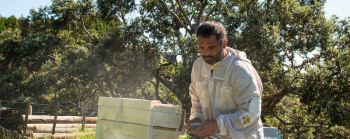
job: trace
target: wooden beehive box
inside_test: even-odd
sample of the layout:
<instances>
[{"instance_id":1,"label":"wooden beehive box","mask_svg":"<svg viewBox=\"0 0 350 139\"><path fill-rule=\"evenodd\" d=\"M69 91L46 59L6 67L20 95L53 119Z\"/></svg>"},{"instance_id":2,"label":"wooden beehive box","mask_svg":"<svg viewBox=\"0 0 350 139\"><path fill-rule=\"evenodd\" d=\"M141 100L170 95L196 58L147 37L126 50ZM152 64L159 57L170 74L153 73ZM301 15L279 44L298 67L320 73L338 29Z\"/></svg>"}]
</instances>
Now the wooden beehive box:
<instances>
[{"instance_id":1,"label":"wooden beehive box","mask_svg":"<svg viewBox=\"0 0 350 139\"><path fill-rule=\"evenodd\" d=\"M127 139L131 138L142 139L165 139L178 138L179 135L178 130L180 126L181 119L182 109L180 105L162 104L158 101L136 99L124 98L100 97L98 104L98 116L96 128L96 132L95 139L123 138Z\"/></svg>"}]
</instances>

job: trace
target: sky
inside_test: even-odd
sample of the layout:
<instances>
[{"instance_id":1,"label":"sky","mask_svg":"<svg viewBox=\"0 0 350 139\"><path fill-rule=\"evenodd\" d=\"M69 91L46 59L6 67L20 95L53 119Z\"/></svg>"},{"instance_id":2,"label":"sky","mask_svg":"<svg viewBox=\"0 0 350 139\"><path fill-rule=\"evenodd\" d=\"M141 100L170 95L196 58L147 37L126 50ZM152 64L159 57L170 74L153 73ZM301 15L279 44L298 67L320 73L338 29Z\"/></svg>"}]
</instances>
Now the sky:
<instances>
[{"instance_id":1,"label":"sky","mask_svg":"<svg viewBox=\"0 0 350 139\"><path fill-rule=\"evenodd\" d=\"M40 6L51 5L51 0L0 0L0 15L3 17L8 17L12 15L16 16L17 18L23 15L25 17L29 15L29 11L34 8L36 11Z\"/></svg>"},{"instance_id":2,"label":"sky","mask_svg":"<svg viewBox=\"0 0 350 139\"><path fill-rule=\"evenodd\" d=\"M23 16L25 17L29 15L30 8L31 9L36 9L40 7L41 6L49 5L51 4L51 0L0 0L0 15L3 17L8 17L12 15L16 16L17 17ZM347 7L350 5L350 0L327 0L325 7L326 17L328 18L332 15L336 15L342 19L347 18L345 17L350 17L350 8Z\"/></svg>"}]
</instances>

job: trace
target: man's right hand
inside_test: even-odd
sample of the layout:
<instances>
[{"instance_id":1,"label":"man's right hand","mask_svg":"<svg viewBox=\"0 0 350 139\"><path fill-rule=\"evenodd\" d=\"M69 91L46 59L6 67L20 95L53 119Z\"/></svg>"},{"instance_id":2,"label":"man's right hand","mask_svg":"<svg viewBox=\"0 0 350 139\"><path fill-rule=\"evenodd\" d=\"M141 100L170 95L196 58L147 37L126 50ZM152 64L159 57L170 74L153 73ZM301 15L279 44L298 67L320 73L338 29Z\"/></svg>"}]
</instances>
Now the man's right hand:
<instances>
[{"instance_id":1,"label":"man's right hand","mask_svg":"<svg viewBox=\"0 0 350 139\"><path fill-rule=\"evenodd\" d=\"M201 123L201 120L199 118L195 118L191 120L190 120L185 124L184 128L188 130L186 131L190 131L194 129L190 129L192 128L188 125L190 124L193 123Z\"/></svg>"}]
</instances>

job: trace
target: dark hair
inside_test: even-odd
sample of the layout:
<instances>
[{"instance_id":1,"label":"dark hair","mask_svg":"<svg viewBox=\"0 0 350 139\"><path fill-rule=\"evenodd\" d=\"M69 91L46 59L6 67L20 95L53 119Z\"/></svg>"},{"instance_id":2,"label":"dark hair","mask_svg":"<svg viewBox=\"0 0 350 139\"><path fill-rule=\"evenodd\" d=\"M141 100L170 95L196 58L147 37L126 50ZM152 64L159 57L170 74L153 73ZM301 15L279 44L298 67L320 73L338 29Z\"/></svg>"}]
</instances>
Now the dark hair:
<instances>
[{"instance_id":1,"label":"dark hair","mask_svg":"<svg viewBox=\"0 0 350 139\"><path fill-rule=\"evenodd\" d=\"M213 21L203 21L200 26L197 28L196 32L196 36L198 39L198 36L209 37L212 35L214 35L216 36L216 40L220 41L220 43L224 42L226 39L226 30L224 26L220 23Z\"/></svg>"}]
</instances>

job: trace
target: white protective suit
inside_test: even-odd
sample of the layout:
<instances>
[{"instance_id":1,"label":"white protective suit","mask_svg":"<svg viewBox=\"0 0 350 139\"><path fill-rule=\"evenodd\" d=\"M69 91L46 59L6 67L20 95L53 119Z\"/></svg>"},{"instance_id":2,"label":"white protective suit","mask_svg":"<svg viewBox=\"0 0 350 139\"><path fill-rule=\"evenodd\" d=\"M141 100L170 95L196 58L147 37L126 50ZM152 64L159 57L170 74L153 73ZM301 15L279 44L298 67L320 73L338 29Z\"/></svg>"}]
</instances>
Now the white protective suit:
<instances>
[{"instance_id":1,"label":"white protective suit","mask_svg":"<svg viewBox=\"0 0 350 139\"><path fill-rule=\"evenodd\" d=\"M261 94L263 90L261 80L257 72L251 64L250 60L247 59L245 53L228 47L226 49L229 53L223 60L212 65L207 64L202 57L199 58L194 62L191 75L191 84L189 90L192 103L191 114L190 119L199 118L202 120L212 120L216 119L219 127L219 135L223 138L233 138L237 139L244 138L263 138L263 127L260 116L261 112Z\"/></svg>"}]
</instances>

